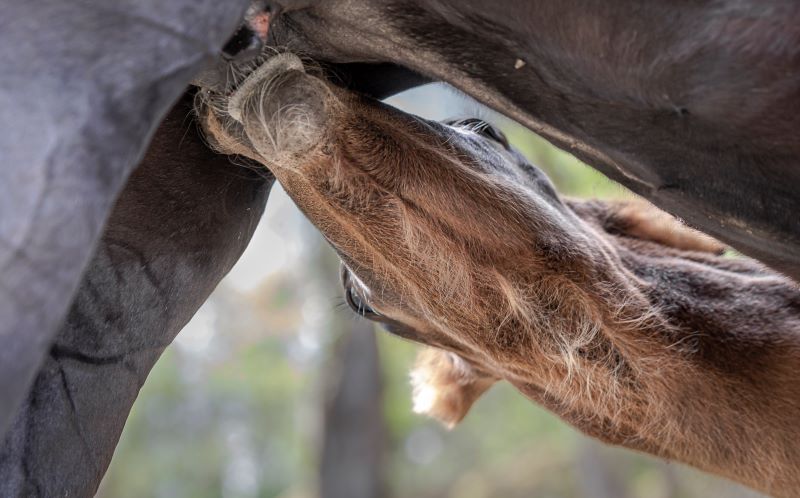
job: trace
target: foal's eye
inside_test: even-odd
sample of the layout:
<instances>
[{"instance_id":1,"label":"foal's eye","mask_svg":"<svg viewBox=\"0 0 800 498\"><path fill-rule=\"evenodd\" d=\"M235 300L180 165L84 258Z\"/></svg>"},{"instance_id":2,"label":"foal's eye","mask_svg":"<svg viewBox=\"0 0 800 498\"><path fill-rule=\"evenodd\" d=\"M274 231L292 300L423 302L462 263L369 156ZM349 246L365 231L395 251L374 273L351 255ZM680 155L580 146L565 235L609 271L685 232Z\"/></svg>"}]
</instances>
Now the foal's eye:
<instances>
[{"instance_id":1,"label":"foal's eye","mask_svg":"<svg viewBox=\"0 0 800 498\"><path fill-rule=\"evenodd\" d=\"M499 143L504 147L509 148L509 143L504 133L492 125L488 124L479 130L475 130L479 133Z\"/></svg>"},{"instance_id":2,"label":"foal's eye","mask_svg":"<svg viewBox=\"0 0 800 498\"><path fill-rule=\"evenodd\" d=\"M353 288L351 285L345 288L345 300L351 309L359 315L368 318L374 316L379 316L361 297Z\"/></svg>"}]
</instances>

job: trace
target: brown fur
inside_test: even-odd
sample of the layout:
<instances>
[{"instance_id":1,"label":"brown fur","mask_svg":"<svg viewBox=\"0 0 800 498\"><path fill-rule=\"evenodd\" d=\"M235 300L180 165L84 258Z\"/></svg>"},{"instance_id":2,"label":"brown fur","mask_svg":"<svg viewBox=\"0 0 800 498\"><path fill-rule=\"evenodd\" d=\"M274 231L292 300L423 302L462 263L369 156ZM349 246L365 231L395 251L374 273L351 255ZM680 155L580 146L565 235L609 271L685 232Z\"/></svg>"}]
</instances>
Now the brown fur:
<instances>
[{"instance_id":1,"label":"brown fur","mask_svg":"<svg viewBox=\"0 0 800 498\"><path fill-rule=\"evenodd\" d=\"M241 123L220 111L222 96L207 95L199 110L208 135L222 152L242 154L264 163L340 254L347 268L349 289L365 306L359 310L396 333L436 348L423 353L415 375L418 391L428 389L426 410L451 425L461 419L477 397L498 378L507 381L584 432L609 442L683 462L781 496L796 496L800 487L800 444L795 428L800 412L800 384L794 381L800 369L800 297L793 283L750 260L720 257L720 245L644 204L561 200L545 176L516 152L476 132L425 121L330 86L298 70L269 78L270 92L255 92L242 100ZM277 141L277 123L303 129Z\"/></svg>"}]
</instances>

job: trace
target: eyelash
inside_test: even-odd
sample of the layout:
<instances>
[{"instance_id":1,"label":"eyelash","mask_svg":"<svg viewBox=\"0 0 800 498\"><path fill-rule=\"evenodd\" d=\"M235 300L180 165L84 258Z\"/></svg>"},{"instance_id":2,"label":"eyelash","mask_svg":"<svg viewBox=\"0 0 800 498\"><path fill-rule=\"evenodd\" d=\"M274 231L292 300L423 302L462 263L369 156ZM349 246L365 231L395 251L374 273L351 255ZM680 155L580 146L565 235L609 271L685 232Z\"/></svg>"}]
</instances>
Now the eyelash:
<instances>
[{"instance_id":1,"label":"eyelash","mask_svg":"<svg viewBox=\"0 0 800 498\"><path fill-rule=\"evenodd\" d=\"M458 126L495 141L502 145L503 147L508 148L509 144L505 136L498 130L488 122L475 118L464 119L453 123L454 126Z\"/></svg>"}]
</instances>

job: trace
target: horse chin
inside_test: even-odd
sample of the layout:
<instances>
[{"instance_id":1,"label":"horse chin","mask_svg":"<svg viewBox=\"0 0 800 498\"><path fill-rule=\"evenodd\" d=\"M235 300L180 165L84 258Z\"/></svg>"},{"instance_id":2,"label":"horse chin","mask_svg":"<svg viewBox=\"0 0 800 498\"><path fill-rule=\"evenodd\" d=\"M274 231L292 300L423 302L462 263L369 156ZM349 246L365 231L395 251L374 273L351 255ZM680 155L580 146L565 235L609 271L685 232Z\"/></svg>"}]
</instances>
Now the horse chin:
<instances>
[{"instance_id":1,"label":"horse chin","mask_svg":"<svg viewBox=\"0 0 800 498\"><path fill-rule=\"evenodd\" d=\"M265 94L272 83L283 74L289 71L305 72L302 62L296 55L289 53L283 53L269 58L248 75L231 93L227 101L227 111L232 118L239 122L243 122L242 109L245 101L255 93Z\"/></svg>"}]
</instances>

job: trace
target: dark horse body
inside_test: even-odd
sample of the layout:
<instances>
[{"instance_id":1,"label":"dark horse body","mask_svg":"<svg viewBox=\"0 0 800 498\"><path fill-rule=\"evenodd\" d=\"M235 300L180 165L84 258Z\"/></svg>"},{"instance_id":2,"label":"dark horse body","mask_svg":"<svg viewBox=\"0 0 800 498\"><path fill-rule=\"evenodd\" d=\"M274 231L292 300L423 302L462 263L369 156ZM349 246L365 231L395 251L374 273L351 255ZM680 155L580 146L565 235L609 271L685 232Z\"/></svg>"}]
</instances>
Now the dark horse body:
<instances>
[{"instance_id":1,"label":"dark horse body","mask_svg":"<svg viewBox=\"0 0 800 498\"><path fill-rule=\"evenodd\" d=\"M205 2L174 0L79 9L56 2L8 7L0 23L2 120L0 189L0 431L8 431L0 455L0 492L4 496L50 495L55 491L81 496L93 493L106 467L128 411L153 362L239 256L265 202L269 181L226 171L225 159L209 153L183 121L188 109L179 106L157 132L150 152L134 178L124 185L156 123L201 68L207 66L246 8L246 2ZM800 6L790 1L599 2L591 1L556 2L421 0L410 2L308 0L275 6L270 43L286 45L330 66L345 83L380 96L428 80L444 80L518 121L674 214L791 277L800 279L800 222L797 218L800 146ZM60 18L58 29L37 30L37 19ZM107 219L111 206L124 186L115 214ZM92 465L70 466L83 458Z\"/></svg>"}]
</instances>

